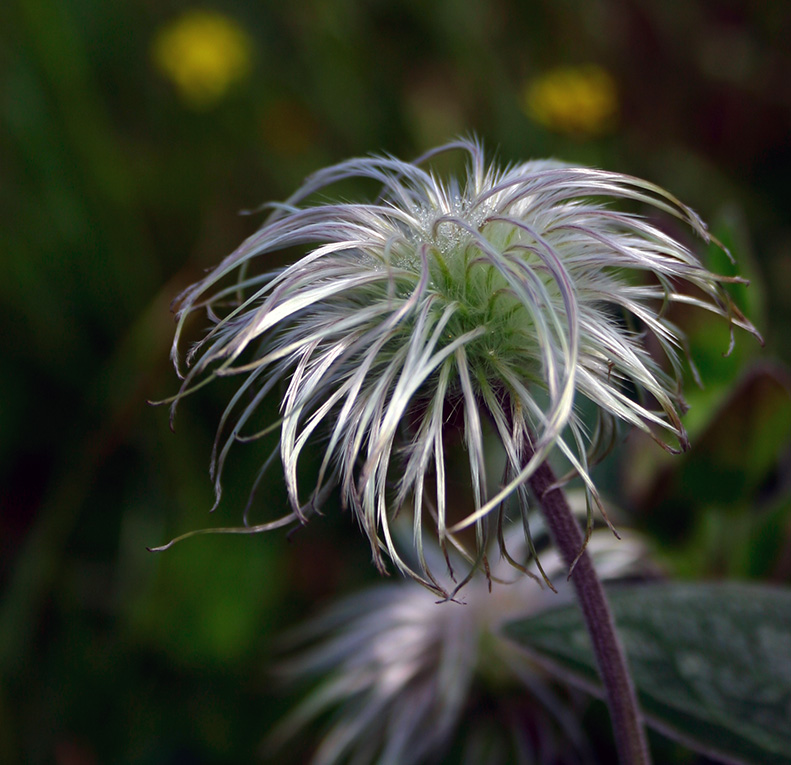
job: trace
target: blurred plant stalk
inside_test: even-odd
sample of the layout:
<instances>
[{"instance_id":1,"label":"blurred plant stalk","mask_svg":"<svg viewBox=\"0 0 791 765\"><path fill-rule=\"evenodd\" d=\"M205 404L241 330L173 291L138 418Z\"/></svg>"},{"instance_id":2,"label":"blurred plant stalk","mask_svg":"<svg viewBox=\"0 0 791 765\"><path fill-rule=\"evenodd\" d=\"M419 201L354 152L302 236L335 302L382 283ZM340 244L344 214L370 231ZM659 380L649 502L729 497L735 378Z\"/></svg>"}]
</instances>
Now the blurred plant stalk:
<instances>
[{"instance_id":1,"label":"blurred plant stalk","mask_svg":"<svg viewBox=\"0 0 791 765\"><path fill-rule=\"evenodd\" d=\"M569 577L573 585L591 640L605 691L620 759L624 765L648 765L651 761L642 716L624 650L602 585L586 547L587 543L549 464L545 461L528 481L537 497L552 538L570 571ZM530 444L524 444L529 458Z\"/></svg>"}]
</instances>

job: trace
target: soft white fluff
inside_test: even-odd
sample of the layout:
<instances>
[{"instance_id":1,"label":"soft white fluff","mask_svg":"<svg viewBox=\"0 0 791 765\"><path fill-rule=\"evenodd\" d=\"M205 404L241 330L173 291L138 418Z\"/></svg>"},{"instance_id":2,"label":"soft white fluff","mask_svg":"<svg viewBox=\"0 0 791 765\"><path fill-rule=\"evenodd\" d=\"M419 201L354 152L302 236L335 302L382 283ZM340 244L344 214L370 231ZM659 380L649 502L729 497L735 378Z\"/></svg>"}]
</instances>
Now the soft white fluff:
<instances>
[{"instance_id":1,"label":"soft white fluff","mask_svg":"<svg viewBox=\"0 0 791 765\"><path fill-rule=\"evenodd\" d=\"M426 527L444 549L464 549L462 530L475 527L475 549L465 552L472 569L483 561L487 541L513 496L526 521L526 480L550 453L558 449L586 486L589 506L599 503L589 473L589 458L604 449L617 420L646 431L671 451L688 445L680 418L682 363L686 356L683 334L665 315L670 304L681 303L706 309L755 334L754 328L733 305L721 284L732 279L710 273L686 246L633 212L620 211L610 204L622 200L647 205L683 221L706 243L712 239L698 216L662 188L629 176L550 161L529 162L502 169L486 165L480 144L466 139L443 146L410 163L387 157L354 159L317 172L286 202L275 205L265 225L207 276L180 296L173 360L180 368L180 340L187 317L204 309L214 324L187 356L188 371L174 403L215 377L237 375L241 383L222 417L212 464L218 501L223 467L232 444L279 431L278 444L255 483L279 451L292 510L274 522L231 530L252 533L306 520L336 485L370 541L376 565L384 571L384 552L398 569L445 595L421 553ZM446 499L446 437L450 419L458 424L467 451L474 506L460 519L449 510ZM329 203L317 193L345 179L372 179L382 186L378 197L367 203ZM411 507L418 566L406 564L389 530L393 513ZM298 486L298 463L307 443L324 437L324 456L315 481L305 495ZM282 419L258 434L241 435L264 398L280 394ZM437 153L463 151L470 157L464 178L439 178L429 167ZM502 480L493 490L486 474L486 427L505 451ZM292 266L261 273L268 254L296 246L306 252ZM585 424L578 410L583 398L595 404L596 422ZM649 335L665 355L661 365L645 348Z\"/></svg>"}]
</instances>

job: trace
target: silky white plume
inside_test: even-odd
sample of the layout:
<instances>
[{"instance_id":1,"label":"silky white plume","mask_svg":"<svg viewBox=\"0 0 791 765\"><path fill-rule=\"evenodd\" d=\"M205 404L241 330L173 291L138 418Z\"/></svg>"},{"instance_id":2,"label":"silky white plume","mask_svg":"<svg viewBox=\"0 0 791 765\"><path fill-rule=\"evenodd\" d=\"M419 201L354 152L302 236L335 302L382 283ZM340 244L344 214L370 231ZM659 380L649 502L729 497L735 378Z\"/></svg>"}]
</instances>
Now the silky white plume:
<instances>
[{"instance_id":1,"label":"silky white plume","mask_svg":"<svg viewBox=\"0 0 791 765\"><path fill-rule=\"evenodd\" d=\"M178 327L173 348L174 363L180 368L180 343L186 320L204 310L214 325L189 352L183 386L172 404L216 377L236 376L241 381L221 420L212 464L218 498L228 450L238 441L278 438L254 485L279 454L292 509L273 522L227 531L254 532L306 521L336 485L370 541L375 564L384 571L386 554L398 569L446 597L421 552L427 529L443 549L463 549L472 569L484 564L487 542L515 506L527 524L527 478L552 453L559 453L585 485L590 506L599 503L589 473L589 461L604 450L618 420L646 431L672 451L688 446L682 422L682 367L686 357L684 336L666 316L672 303L697 306L757 335L754 328L732 303L722 283L739 279L710 273L688 247L634 211L621 211L613 202L652 208L684 222L704 243L713 240L697 215L660 187L629 176L552 161L535 161L508 167L487 166L480 144L464 139L439 148L410 163L387 157L356 158L317 172L288 200L275 206L263 227L177 300ZM462 513L447 503L447 438L454 428L468 453L471 506ZM404 507L412 513L417 566L406 563L391 534L392 516ZM348 180L377 182L379 194L368 202L329 202L325 189ZM437 155L454 150L469 155L464 177L439 177L430 167ZM298 465L310 442L321 443L323 457L310 489L298 486ZM269 428L245 434L265 397L280 396L282 417ZM291 266L266 271L267 256L293 247L302 255ZM494 443L505 463L493 482L486 469ZM593 404L596 422L586 422L580 413L584 400ZM665 357L657 359L647 351L648 339Z\"/></svg>"}]
</instances>

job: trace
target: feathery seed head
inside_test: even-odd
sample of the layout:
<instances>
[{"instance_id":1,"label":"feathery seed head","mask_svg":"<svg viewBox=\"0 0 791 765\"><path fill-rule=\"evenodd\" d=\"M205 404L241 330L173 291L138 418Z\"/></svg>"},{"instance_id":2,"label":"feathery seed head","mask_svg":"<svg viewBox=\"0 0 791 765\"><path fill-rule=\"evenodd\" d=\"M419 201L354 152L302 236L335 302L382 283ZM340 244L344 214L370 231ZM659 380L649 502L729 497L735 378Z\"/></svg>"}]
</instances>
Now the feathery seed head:
<instances>
[{"instance_id":1,"label":"feathery seed head","mask_svg":"<svg viewBox=\"0 0 791 765\"><path fill-rule=\"evenodd\" d=\"M255 484L279 452L292 511L274 522L230 530L249 533L306 521L335 485L370 540L376 565L384 571L384 552L398 569L447 598L423 556L423 535L428 527L444 549L461 549L473 569L484 564L487 539L502 528L502 517L513 503L527 521L526 480L550 453L558 450L584 483L590 501L597 502L588 459L602 449L618 420L644 430L670 449L686 448L681 387L684 335L666 316L670 304L697 305L757 335L756 330L732 303L722 283L735 280L708 272L689 248L634 212L619 211L611 201L645 204L685 222L706 243L712 239L699 217L662 188L630 176L550 161L534 161L503 168L487 166L479 143L460 139L409 163L390 157L357 158L317 172L288 200L275 206L262 228L177 300L178 326L173 348L174 363L180 368L180 337L187 317L204 309L214 325L188 354L188 370L174 403L215 377L237 375L241 381L221 420L212 466L219 501L223 466L233 443L277 432L278 442ZM461 518L447 501L446 457L451 423L467 449L473 506ZM314 201L318 193L346 179L370 179L381 185L381 195L366 203ZM402 507L411 507L417 566L406 564L390 532L391 517ZM297 466L308 442L326 438L315 486L303 493L297 483ZM242 435L265 396L281 393L281 419L262 433ZM427 166L436 155L454 149L469 155L466 176L439 178ZM293 247L307 250L293 265L265 274L254 270L268 254ZM486 467L493 443L500 445L505 466L494 489ZM582 419L579 404L587 399L598 413L594 430ZM665 356L661 364L645 348L650 335ZM462 532L475 529L474 544Z\"/></svg>"},{"instance_id":2,"label":"feathery seed head","mask_svg":"<svg viewBox=\"0 0 791 765\"><path fill-rule=\"evenodd\" d=\"M451 742L460 738L466 762L511 762L516 748L527 762L591 762L586 739L571 699L559 693L545 673L521 649L502 636L502 626L515 619L530 618L573 597L560 555L550 549L541 553L547 575L558 575L558 597L523 577L490 593L482 578L472 582L464 592L465 605L450 603L438 607L410 582L377 585L335 603L321 614L282 637L286 660L278 664L277 674L293 684L312 680L314 687L274 731L267 742L274 748L296 737L304 739L306 726L332 713L311 764L382 762L407 765L448 760ZM590 539L589 552L601 578L653 577L656 573L640 538L628 532L618 541L605 529L598 529ZM503 559L493 565L492 576L513 579L513 571ZM520 528L506 533L515 552L525 547ZM535 544L540 547L549 541L539 518L535 518ZM441 561L442 556L436 544L426 544L426 555ZM487 740L486 756L473 754ZM489 719L498 721L493 732L487 731ZM517 692L521 703L512 703Z\"/></svg>"}]
</instances>

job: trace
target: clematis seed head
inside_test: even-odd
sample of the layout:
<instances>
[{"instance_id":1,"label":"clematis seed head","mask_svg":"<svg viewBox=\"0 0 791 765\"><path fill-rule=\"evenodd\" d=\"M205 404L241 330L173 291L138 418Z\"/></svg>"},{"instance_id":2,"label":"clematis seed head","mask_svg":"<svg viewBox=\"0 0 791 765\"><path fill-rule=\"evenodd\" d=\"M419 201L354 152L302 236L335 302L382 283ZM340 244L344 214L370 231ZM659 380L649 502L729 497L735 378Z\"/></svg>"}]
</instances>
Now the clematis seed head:
<instances>
[{"instance_id":1,"label":"clematis seed head","mask_svg":"<svg viewBox=\"0 0 791 765\"><path fill-rule=\"evenodd\" d=\"M528 762L577 763L594 761L580 722L581 710L555 687L549 676L503 635L503 626L515 619L529 619L574 597L570 583L563 581L564 564L561 556L550 548L547 533L538 515L531 516L535 540L548 576L558 576L558 594L540 588L523 576L514 581L513 571L503 559L493 564L492 577L506 582L490 591L482 578L470 583L464 594L465 605L447 604L437 608L411 581L379 584L335 602L321 614L282 636L283 660L278 663L276 674L296 687L313 680L313 688L268 737L267 744L274 750L290 739L305 740L307 731L317 720L330 718L310 765L353 762L387 762L402 765L447 761L452 742L461 739L465 762L502 763L516 761L514 749ZM641 538L628 530L618 541L604 528L592 533L588 550L599 575L606 580L654 578L658 573ZM522 529L512 527L505 532L515 554L526 553ZM441 565L442 556L436 544L427 544L426 555ZM570 498L584 516L585 500L575 492ZM486 756L474 756L479 746L491 737ZM498 721L489 732L490 719ZM521 703L512 704L517 692Z\"/></svg>"},{"instance_id":2,"label":"clematis seed head","mask_svg":"<svg viewBox=\"0 0 791 765\"><path fill-rule=\"evenodd\" d=\"M444 597L450 596L426 563L422 541L428 532L444 549L460 551L473 569L486 566L487 541L498 533L506 558L502 519L517 508L528 535L526 481L549 455L560 455L583 484L591 508L600 503L588 470L620 422L647 432L669 450L684 449L682 381L687 354L683 333L667 316L673 303L698 307L756 335L756 330L733 304L723 284L740 279L710 273L687 245L628 207L638 204L682 221L703 242L713 241L700 217L665 190L635 177L553 161L532 161L506 167L486 163L480 143L459 139L408 163L386 155L353 159L314 173L287 201L274 205L263 227L176 301L178 324L171 356L185 379L172 404L213 379L232 376L240 382L221 419L212 464L218 502L223 469L231 447L240 441L277 439L255 482L254 491L279 455L291 509L275 521L225 530L247 534L307 521L336 486L370 542L375 564L384 572L386 557L400 570ZM448 434L452 425L467 453L471 506L462 513L448 501ZM327 202L327 189L348 179L375 181L379 195L363 202ZM412 540L418 564L407 563L390 530L395 513L412 512ZM187 318L204 311L212 324L182 362L182 337ZM322 458L311 487L300 487L298 466L310 442L322 443ZM436 156L454 150L468 155L465 174L443 178L431 169ZM280 419L252 435L246 431L268 396L280 396ZM292 265L272 270L261 267L273 253L293 248L304 252ZM492 481L490 455L499 449L503 465Z\"/></svg>"}]
</instances>

